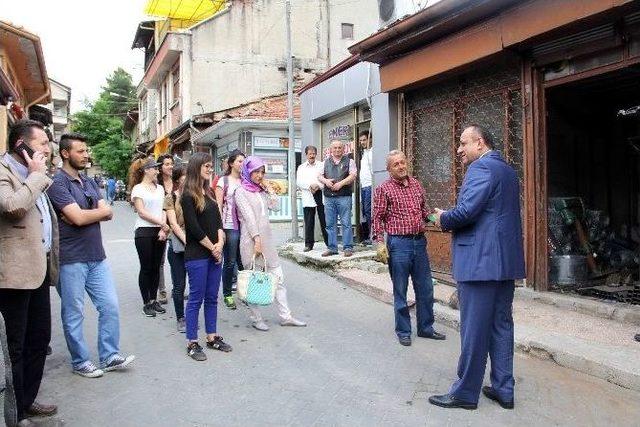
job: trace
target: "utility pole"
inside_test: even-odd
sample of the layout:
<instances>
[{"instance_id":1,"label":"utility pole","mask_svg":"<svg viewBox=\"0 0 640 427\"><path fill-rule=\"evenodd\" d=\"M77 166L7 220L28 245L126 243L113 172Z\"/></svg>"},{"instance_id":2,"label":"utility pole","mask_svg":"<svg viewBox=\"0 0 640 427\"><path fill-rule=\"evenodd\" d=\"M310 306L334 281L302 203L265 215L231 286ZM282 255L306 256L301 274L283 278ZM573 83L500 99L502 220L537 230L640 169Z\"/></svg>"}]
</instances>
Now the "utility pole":
<instances>
[{"instance_id":1,"label":"utility pole","mask_svg":"<svg viewBox=\"0 0 640 427\"><path fill-rule=\"evenodd\" d=\"M292 227L292 239L296 239L299 237L298 230L297 200L296 171L295 141L294 132L293 93L293 62L291 32L291 4L290 0L285 0L285 13L286 27L287 49L287 65L288 109L288 134L289 138L288 153L288 160L290 207L292 219L291 223Z\"/></svg>"}]
</instances>

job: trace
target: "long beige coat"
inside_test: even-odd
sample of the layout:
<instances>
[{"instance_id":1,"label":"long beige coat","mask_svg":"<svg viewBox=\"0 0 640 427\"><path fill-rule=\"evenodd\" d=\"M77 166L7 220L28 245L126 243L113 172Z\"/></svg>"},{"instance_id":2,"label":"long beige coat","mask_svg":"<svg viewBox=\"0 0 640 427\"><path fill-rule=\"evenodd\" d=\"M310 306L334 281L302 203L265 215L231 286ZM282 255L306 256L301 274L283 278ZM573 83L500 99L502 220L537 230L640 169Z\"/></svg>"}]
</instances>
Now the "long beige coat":
<instances>
[{"instance_id":1,"label":"long beige coat","mask_svg":"<svg viewBox=\"0 0 640 427\"><path fill-rule=\"evenodd\" d=\"M277 249L272 236L272 232L269 220L269 210L274 208L278 200L264 192L256 193L250 192L240 187L233 193L240 222L240 250L243 267L246 269L250 268L254 253L254 244L253 239L256 235L260 235L263 254L269 269L280 267L280 261L278 256ZM258 258L257 265L262 264Z\"/></svg>"},{"instance_id":2,"label":"long beige coat","mask_svg":"<svg viewBox=\"0 0 640 427\"><path fill-rule=\"evenodd\" d=\"M52 180L43 173L31 173L24 181L0 156L0 288L21 289L36 289L43 283L47 269L47 262L46 255L43 245L42 216L36 205L36 200L51 185ZM58 253L59 245L59 233L57 219L54 209L47 197L52 224L52 244L49 261L49 278L52 285L57 284L59 271Z\"/></svg>"}]
</instances>

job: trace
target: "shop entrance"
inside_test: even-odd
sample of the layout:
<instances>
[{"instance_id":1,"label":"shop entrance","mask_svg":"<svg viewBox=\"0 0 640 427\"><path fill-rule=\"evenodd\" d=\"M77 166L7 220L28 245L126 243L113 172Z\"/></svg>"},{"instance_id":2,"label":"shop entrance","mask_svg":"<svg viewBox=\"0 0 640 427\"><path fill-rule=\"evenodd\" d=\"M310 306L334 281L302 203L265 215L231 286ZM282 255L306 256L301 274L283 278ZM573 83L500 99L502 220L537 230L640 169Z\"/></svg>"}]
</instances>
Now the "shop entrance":
<instances>
[{"instance_id":1,"label":"shop entrance","mask_svg":"<svg viewBox=\"0 0 640 427\"><path fill-rule=\"evenodd\" d=\"M546 89L548 225L549 285L551 289L640 305L640 207L639 203L640 181L640 68L629 67L624 69Z\"/></svg>"}]
</instances>

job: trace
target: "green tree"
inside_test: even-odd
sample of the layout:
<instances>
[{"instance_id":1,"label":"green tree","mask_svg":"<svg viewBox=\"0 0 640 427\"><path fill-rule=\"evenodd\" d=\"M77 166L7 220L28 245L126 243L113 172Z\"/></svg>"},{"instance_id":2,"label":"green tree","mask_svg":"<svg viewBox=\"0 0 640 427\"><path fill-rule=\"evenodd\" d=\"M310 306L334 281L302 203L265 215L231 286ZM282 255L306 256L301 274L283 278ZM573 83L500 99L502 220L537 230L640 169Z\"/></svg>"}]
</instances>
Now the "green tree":
<instances>
[{"instance_id":1,"label":"green tree","mask_svg":"<svg viewBox=\"0 0 640 427\"><path fill-rule=\"evenodd\" d=\"M131 77L124 69L118 68L106 78L106 82L96 102L86 102L85 109L76 113L72 117L72 130L83 134L88 138L88 144L91 148L93 160L106 172L119 178L125 178L134 150L133 144L124 135L123 129L126 113L137 106L137 101Z\"/></svg>"}]
</instances>

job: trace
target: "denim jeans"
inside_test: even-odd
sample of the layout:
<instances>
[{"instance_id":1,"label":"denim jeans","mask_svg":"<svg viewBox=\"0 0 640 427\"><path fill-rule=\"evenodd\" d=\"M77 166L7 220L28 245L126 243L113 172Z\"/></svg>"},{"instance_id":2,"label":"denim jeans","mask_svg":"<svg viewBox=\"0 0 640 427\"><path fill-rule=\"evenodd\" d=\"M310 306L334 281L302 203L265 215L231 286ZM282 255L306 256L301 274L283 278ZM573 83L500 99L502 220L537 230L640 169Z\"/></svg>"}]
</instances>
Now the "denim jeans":
<instances>
[{"instance_id":1,"label":"denim jeans","mask_svg":"<svg viewBox=\"0 0 640 427\"><path fill-rule=\"evenodd\" d=\"M226 229L224 230L226 237L225 244L223 250L222 284L223 292L223 296L227 297L232 295L232 288L236 274L237 276L237 268L241 265L238 261L239 252L240 230Z\"/></svg>"},{"instance_id":2,"label":"denim jeans","mask_svg":"<svg viewBox=\"0 0 640 427\"><path fill-rule=\"evenodd\" d=\"M189 281L190 292L185 312L186 328L186 338L191 341L197 340L198 320L200 308L204 301L204 308L205 330L207 334L212 334L217 332L217 300L221 277L221 264L217 263L213 257L209 257L205 259L190 260L185 263Z\"/></svg>"},{"instance_id":3,"label":"denim jeans","mask_svg":"<svg viewBox=\"0 0 640 427\"><path fill-rule=\"evenodd\" d=\"M353 235L351 223L351 216L352 200L351 196L338 196L334 197L325 197L325 211L328 240L328 249L334 252L338 252L337 237L337 223L339 215L342 231L342 241L344 250L351 250L353 247Z\"/></svg>"},{"instance_id":4,"label":"denim jeans","mask_svg":"<svg viewBox=\"0 0 640 427\"><path fill-rule=\"evenodd\" d=\"M170 271L173 285L172 292L172 297L177 320L184 318L184 297L186 282L186 270L184 256L184 252L174 252L171 242L169 239L167 256L170 266Z\"/></svg>"},{"instance_id":5,"label":"denim jeans","mask_svg":"<svg viewBox=\"0 0 640 427\"><path fill-rule=\"evenodd\" d=\"M361 189L362 214L365 220L366 224L364 228L364 235L361 237L366 241L370 240L370 233L372 222L372 189L370 185Z\"/></svg>"},{"instance_id":6,"label":"denim jeans","mask_svg":"<svg viewBox=\"0 0 640 427\"><path fill-rule=\"evenodd\" d=\"M389 256L389 270L393 284L395 321L395 332L400 337L407 337L411 335L411 327L410 312L407 301L408 278L412 279L416 301L416 320L418 332L429 334L433 333L434 316L433 311L433 285L429 261L426 250L426 239L422 236L389 235L387 241Z\"/></svg>"},{"instance_id":7,"label":"denim jeans","mask_svg":"<svg viewBox=\"0 0 640 427\"><path fill-rule=\"evenodd\" d=\"M117 295L109 266L106 260L97 262L83 262L60 265L60 278L57 289L61 299L61 312L62 324L66 341L71 357L72 366L77 369L90 360L90 354L83 335L84 303L85 290L98 312L98 352L100 363L105 364L109 362L111 357L119 353L119 312Z\"/></svg>"}]
</instances>

